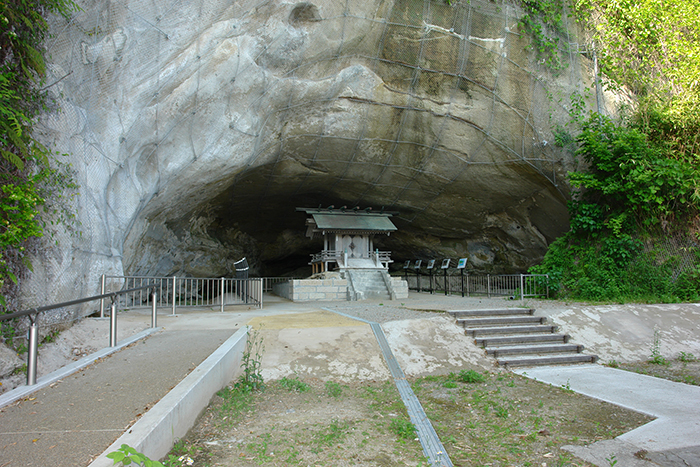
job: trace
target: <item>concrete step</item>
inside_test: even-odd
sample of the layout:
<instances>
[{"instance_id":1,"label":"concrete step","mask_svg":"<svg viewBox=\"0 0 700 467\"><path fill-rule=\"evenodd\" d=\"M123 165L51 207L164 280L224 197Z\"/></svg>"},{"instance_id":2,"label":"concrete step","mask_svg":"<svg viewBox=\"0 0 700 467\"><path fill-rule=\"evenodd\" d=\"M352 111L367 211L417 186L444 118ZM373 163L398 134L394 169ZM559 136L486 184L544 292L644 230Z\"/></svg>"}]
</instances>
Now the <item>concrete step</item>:
<instances>
[{"instance_id":1,"label":"concrete step","mask_svg":"<svg viewBox=\"0 0 700 467\"><path fill-rule=\"evenodd\" d=\"M527 325L523 326L517 325L512 326L495 327L469 328L465 329L465 334L475 336L473 337L482 336L487 336L497 334L513 334L536 333L554 333L558 330L557 326L551 325Z\"/></svg>"},{"instance_id":2,"label":"concrete step","mask_svg":"<svg viewBox=\"0 0 700 467\"><path fill-rule=\"evenodd\" d=\"M533 315L535 310L534 309L516 308L509 308L505 309L463 310L452 310L447 312L458 319L463 318L481 316L490 316L513 315Z\"/></svg>"},{"instance_id":3,"label":"concrete step","mask_svg":"<svg viewBox=\"0 0 700 467\"><path fill-rule=\"evenodd\" d=\"M466 328L470 328L482 326L491 326L496 325L509 326L519 324L545 324L548 318L544 317L526 315L520 316L507 316L491 317L465 318L457 319L457 323Z\"/></svg>"},{"instance_id":4,"label":"concrete step","mask_svg":"<svg viewBox=\"0 0 700 467\"><path fill-rule=\"evenodd\" d=\"M499 358L497 361L499 365L509 367L546 365L580 363L595 363L599 358L595 355L572 354L570 355L559 355L537 356L531 356L519 358Z\"/></svg>"},{"instance_id":5,"label":"concrete step","mask_svg":"<svg viewBox=\"0 0 700 467\"><path fill-rule=\"evenodd\" d=\"M553 334L532 334L503 336L484 336L475 338L475 343L484 347L489 347L503 345L526 344L557 343L568 343L570 336L566 334Z\"/></svg>"},{"instance_id":6,"label":"concrete step","mask_svg":"<svg viewBox=\"0 0 700 467\"><path fill-rule=\"evenodd\" d=\"M497 358L507 355L540 354L543 353L580 353L584 350L584 346L575 344L558 344L554 344L514 346L486 347L486 354L494 355Z\"/></svg>"}]
</instances>

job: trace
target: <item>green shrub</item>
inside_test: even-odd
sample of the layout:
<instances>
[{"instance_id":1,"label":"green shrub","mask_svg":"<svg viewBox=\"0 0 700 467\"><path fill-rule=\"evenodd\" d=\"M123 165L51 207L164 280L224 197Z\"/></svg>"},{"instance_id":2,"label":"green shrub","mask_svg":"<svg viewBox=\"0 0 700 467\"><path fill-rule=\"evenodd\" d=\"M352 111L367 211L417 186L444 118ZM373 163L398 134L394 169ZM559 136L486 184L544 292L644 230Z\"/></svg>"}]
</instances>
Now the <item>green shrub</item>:
<instances>
[{"instance_id":1,"label":"green shrub","mask_svg":"<svg viewBox=\"0 0 700 467\"><path fill-rule=\"evenodd\" d=\"M310 386L306 383L302 381L295 377L290 378L284 377L279 382L280 386L286 389L291 392L306 392L310 390Z\"/></svg>"},{"instance_id":2,"label":"green shrub","mask_svg":"<svg viewBox=\"0 0 700 467\"><path fill-rule=\"evenodd\" d=\"M486 381L486 375L482 374L470 369L471 370L461 370L457 376L457 380L466 383L482 383Z\"/></svg>"}]
</instances>

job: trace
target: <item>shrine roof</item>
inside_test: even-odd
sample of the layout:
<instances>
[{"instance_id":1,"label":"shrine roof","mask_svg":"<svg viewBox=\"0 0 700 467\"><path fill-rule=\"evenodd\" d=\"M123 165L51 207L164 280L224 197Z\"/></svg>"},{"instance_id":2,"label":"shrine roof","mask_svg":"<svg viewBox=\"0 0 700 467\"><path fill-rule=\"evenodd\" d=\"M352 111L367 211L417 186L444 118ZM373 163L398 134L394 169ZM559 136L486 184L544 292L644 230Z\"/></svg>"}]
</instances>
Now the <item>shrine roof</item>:
<instances>
[{"instance_id":1,"label":"shrine roof","mask_svg":"<svg viewBox=\"0 0 700 467\"><path fill-rule=\"evenodd\" d=\"M397 228L389 218L394 212L374 212L363 210L352 210L318 209L297 208L297 210L304 211L312 217L316 230L331 231L342 231L387 232L396 231Z\"/></svg>"}]
</instances>

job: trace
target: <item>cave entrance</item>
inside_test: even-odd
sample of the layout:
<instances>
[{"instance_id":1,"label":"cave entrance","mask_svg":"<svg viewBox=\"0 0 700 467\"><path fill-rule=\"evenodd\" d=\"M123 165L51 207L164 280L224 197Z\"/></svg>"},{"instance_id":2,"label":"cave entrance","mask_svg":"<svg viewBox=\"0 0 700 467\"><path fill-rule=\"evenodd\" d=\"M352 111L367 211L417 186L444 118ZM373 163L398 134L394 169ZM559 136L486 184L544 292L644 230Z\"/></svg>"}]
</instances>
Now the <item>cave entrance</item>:
<instances>
[{"instance_id":1,"label":"cave entrance","mask_svg":"<svg viewBox=\"0 0 700 467\"><path fill-rule=\"evenodd\" d=\"M383 234L387 236L398 229L389 218L397 213L382 210L378 213L370 207L363 210L358 207L348 210L346 205L339 209L330 208L296 208L296 212L304 212L309 216L306 220L306 237L313 238L323 237L323 251L312 255L311 265L313 273L323 272L335 269L343 270L350 269L388 269L388 265L392 262L390 252L375 250L374 245L374 236Z\"/></svg>"}]
</instances>

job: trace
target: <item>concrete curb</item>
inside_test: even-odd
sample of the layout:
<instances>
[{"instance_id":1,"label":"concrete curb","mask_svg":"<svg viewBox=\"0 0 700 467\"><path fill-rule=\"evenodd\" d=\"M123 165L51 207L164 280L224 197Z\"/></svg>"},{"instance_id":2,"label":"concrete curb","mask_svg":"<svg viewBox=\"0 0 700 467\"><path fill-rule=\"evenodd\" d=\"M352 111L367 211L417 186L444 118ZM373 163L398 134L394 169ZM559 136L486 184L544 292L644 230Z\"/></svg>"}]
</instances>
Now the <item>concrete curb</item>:
<instances>
[{"instance_id":1,"label":"concrete curb","mask_svg":"<svg viewBox=\"0 0 700 467\"><path fill-rule=\"evenodd\" d=\"M160 330L161 328L157 328L150 328L145 330L119 342L116 347L108 347L91 354L81 359L63 367L38 379L36 384L31 386L20 386L0 396L0 409L37 391L90 365L96 361L120 350L127 346Z\"/></svg>"},{"instance_id":2,"label":"concrete curb","mask_svg":"<svg viewBox=\"0 0 700 467\"><path fill-rule=\"evenodd\" d=\"M234 334L164 397L151 409L97 458L88 467L110 467L114 465L113 461L105 456L109 453L117 450L125 443L153 460L158 460L166 455L177 440L185 436L195 423L198 417L209 403L213 395L240 373L240 365L247 341L249 326L245 326Z\"/></svg>"}]
</instances>

